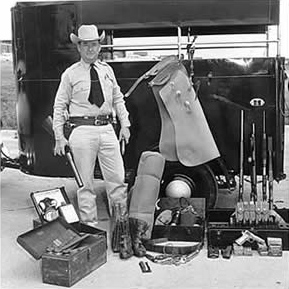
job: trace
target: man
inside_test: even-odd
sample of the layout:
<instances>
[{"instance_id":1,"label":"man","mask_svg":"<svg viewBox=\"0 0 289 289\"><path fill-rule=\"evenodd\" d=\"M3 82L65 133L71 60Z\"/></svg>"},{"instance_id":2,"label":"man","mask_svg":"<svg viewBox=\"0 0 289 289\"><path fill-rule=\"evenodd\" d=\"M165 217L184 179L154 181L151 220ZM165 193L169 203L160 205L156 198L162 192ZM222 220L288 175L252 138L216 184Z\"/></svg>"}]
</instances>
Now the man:
<instances>
[{"instance_id":1,"label":"man","mask_svg":"<svg viewBox=\"0 0 289 289\"><path fill-rule=\"evenodd\" d=\"M127 144L130 137L128 113L126 109L123 97L113 71L109 65L97 59L101 48L101 42L105 36L104 31L99 37L98 28L94 25L82 25L78 30L78 36L72 33L69 38L76 46L81 59L66 69L62 75L60 84L55 98L53 118L53 128L55 136L55 155L65 155L65 146L69 145L73 154L75 163L83 182L84 186L77 191L77 195L80 217L82 221L93 225L97 223L96 195L94 191L93 184L95 163L97 157L102 172L106 187L110 211L113 206L117 205L126 208L127 204L127 186L124 182L124 167L119 145L119 140L124 139ZM64 136L63 129L66 119L65 115L68 110L69 120L75 126L68 140ZM111 123L113 108L119 120L121 127L118 140Z\"/></svg>"}]
</instances>

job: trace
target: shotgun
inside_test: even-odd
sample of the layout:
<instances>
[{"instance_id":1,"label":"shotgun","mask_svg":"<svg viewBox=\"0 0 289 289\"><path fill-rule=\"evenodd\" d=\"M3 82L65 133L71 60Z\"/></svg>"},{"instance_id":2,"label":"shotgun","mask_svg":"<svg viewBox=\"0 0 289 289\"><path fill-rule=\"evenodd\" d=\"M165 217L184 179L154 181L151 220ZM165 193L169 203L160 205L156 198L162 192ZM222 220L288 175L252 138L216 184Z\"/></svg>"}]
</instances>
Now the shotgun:
<instances>
[{"instance_id":1,"label":"shotgun","mask_svg":"<svg viewBox=\"0 0 289 289\"><path fill-rule=\"evenodd\" d=\"M268 138L268 177L269 195L269 209L272 210L273 204L273 141L271 136L269 137Z\"/></svg>"},{"instance_id":2,"label":"shotgun","mask_svg":"<svg viewBox=\"0 0 289 289\"><path fill-rule=\"evenodd\" d=\"M243 194L244 192L244 110L241 110L240 121L240 164L239 183L239 188L238 201L236 205L236 220L237 224L239 224L243 223L245 219L244 212Z\"/></svg>"},{"instance_id":3,"label":"shotgun","mask_svg":"<svg viewBox=\"0 0 289 289\"><path fill-rule=\"evenodd\" d=\"M239 189L238 202L239 202L243 201L244 185L244 110L241 110L240 129L241 129L240 134L240 166L239 185Z\"/></svg>"},{"instance_id":4,"label":"shotgun","mask_svg":"<svg viewBox=\"0 0 289 289\"><path fill-rule=\"evenodd\" d=\"M262 191L263 201L266 201L267 199L267 144L266 125L266 113L264 109L263 114L263 126L262 145Z\"/></svg>"},{"instance_id":5,"label":"shotgun","mask_svg":"<svg viewBox=\"0 0 289 289\"><path fill-rule=\"evenodd\" d=\"M250 144L251 156L250 160L251 166L251 189L250 200L256 202L257 198L257 183L256 164L256 145L255 128L255 124L253 121L252 126L252 132L250 138Z\"/></svg>"},{"instance_id":6,"label":"shotgun","mask_svg":"<svg viewBox=\"0 0 289 289\"><path fill-rule=\"evenodd\" d=\"M249 224L251 225L256 223L257 217L256 203L257 201L257 183L256 162L256 143L255 128L255 124L253 121L252 126L252 130L250 138L250 147L251 155L250 159L251 165L251 189L250 200L248 208L249 212Z\"/></svg>"}]
</instances>

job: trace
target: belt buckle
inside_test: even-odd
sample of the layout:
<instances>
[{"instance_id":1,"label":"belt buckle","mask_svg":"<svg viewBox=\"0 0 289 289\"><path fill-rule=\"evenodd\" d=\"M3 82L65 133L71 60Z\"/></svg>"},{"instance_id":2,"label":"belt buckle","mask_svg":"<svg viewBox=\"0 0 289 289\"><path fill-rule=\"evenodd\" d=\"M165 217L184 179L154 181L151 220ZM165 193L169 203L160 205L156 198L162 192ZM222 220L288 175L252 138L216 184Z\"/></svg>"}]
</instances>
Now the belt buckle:
<instances>
[{"instance_id":1,"label":"belt buckle","mask_svg":"<svg viewBox=\"0 0 289 289\"><path fill-rule=\"evenodd\" d=\"M97 125L101 125L101 120L100 120L96 118L94 122L94 125L99 126Z\"/></svg>"}]
</instances>

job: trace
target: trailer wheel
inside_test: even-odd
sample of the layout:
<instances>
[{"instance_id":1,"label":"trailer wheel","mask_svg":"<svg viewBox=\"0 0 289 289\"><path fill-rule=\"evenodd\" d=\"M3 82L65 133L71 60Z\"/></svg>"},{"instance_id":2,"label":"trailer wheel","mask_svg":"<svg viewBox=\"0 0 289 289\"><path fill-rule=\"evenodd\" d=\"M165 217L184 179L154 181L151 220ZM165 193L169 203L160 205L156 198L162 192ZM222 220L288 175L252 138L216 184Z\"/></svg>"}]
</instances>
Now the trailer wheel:
<instances>
[{"instance_id":1,"label":"trailer wheel","mask_svg":"<svg viewBox=\"0 0 289 289\"><path fill-rule=\"evenodd\" d=\"M160 192L160 197L164 197L168 195L168 190L175 189L179 190L180 194L186 197L193 197L206 198L206 208L214 208L217 200L218 187L216 179L214 173L208 165L202 165L194 167L186 167L178 163L169 163L171 164L166 164L166 166L161 185Z\"/></svg>"}]
</instances>

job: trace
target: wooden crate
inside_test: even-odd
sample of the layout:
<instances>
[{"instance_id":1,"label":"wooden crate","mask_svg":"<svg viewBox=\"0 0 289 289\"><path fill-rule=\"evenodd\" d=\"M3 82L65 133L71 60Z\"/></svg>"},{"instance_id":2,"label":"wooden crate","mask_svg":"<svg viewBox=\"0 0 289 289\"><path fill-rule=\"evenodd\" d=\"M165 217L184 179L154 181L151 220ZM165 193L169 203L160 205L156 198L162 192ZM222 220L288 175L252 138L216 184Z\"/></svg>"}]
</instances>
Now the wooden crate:
<instances>
[{"instance_id":1,"label":"wooden crate","mask_svg":"<svg viewBox=\"0 0 289 289\"><path fill-rule=\"evenodd\" d=\"M51 253L47 253L43 254L42 259L42 277L43 283L51 284L69 287L77 282L102 265L106 263L107 259L106 248L106 241L104 237L100 235L92 235L87 238L79 245L68 253L62 252L61 254Z\"/></svg>"}]
</instances>

